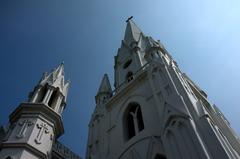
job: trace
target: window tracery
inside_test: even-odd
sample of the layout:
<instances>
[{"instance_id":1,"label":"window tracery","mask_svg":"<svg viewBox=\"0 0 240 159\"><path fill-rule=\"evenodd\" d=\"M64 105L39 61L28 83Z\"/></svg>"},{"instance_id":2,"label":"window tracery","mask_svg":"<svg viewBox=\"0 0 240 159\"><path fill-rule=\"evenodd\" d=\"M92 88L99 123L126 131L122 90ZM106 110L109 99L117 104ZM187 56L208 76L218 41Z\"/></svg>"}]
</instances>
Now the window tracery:
<instances>
[{"instance_id":1,"label":"window tracery","mask_svg":"<svg viewBox=\"0 0 240 159\"><path fill-rule=\"evenodd\" d=\"M140 105L136 103L131 103L129 106L129 107L125 114L125 123L126 139L128 140L135 136L136 135L145 128L144 127L144 126L142 114Z\"/></svg>"}]
</instances>

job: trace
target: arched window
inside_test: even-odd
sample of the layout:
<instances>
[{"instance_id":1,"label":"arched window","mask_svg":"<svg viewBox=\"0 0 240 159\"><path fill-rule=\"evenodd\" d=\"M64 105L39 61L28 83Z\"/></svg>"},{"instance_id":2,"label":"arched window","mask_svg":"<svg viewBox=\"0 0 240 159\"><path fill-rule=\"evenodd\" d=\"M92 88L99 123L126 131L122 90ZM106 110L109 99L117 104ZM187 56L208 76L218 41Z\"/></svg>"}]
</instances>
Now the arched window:
<instances>
[{"instance_id":1,"label":"arched window","mask_svg":"<svg viewBox=\"0 0 240 159\"><path fill-rule=\"evenodd\" d=\"M128 72L126 76L126 81L129 82L132 80L133 80L133 73L132 72Z\"/></svg>"},{"instance_id":2,"label":"arched window","mask_svg":"<svg viewBox=\"0 0 240 159\"><path fill-rule=\"evenodd\" d=\"M155 155L154 159L167 159L165 155L162 155L159 154Z\"/></svg>"},{"instance_id":3,"label":"arched window","mask_svg":"<svg viewBox=\"0 0 240 159\"><path fill-rule=\"evenodd\" d=\"M141 108L139 104L135 103L130 103L127 110L125 113L124 118L124 126L125 136L126 140L128 140L135 136L137 134L144 129L144 125L142 115Z\"/></svg>"},{"instance_id":4,"label":"arched window","mask_svg":"<svg viewBox=\"0 0 240 159\"><path fill-rule=\"evenodd\" d=\"M4 159L14 159L10 156L8 156Z\"/></svg>"}]
</instances>

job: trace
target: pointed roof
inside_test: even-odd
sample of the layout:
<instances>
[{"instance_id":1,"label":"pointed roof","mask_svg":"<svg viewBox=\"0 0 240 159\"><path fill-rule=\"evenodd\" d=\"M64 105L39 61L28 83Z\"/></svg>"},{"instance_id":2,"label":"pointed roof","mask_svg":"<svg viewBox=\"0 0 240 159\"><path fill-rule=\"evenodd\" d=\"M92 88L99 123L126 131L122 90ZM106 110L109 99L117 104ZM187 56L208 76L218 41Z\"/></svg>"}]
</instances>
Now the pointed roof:
<instances>
[{"instance_id":1,"label":"pointed roof","mask_svg":"<svg viewBox=\"0 0 240 159\"><path fill-rule=\"evenodd\" d=\"M97 95L98 94L103 93L112 93L112 89L110 84L109 79L107 74L104 74L104 75L99 88L98 91Z\"/></svg>"},{"instance_id":2,"label":"pointed roof","mask_svg":"<svg viewBox=\"0 0 240 159\"><path fill-rule=\"evenodd\" d=\"M42 78L39 83L41 85L45 85L46 83L54 87L58 87L65 96L67 95L67 93L69 85L70 82L66 82L65 84L64 79L64 62L62 62L57 68L53 69L51 73L48 74L47 72L44 73Z\"/></svg>"},{"instance_id":3,"label":"pointed roof","mask_svg":"<svg viewBox=\"0 0 240 159\"><path fill-rule=\"evenodd\" d=\"M139 39L141 34L143 34L141 30L138 27L133 21L134 20L130 19L127 22L127 24L125 32L124 41L128 44L130 45L132 42L138 42Z\"/></svg>"},{"instance_id":4,"label":"pointed roof","mask_svg":"<svg viewBox=\"0 0 240 159\"><path fill-rule=\"evenodd\" d=\"M57 68L55 72L56 72L57 76L63 75L64 77L64 62L61 62L61 63Z\"/></svg>"},{"instance_id":5,"label":"pointed roof","mask_svg":"<svg viewBox=\"0 0 240 159\"><path fill-rule=\"evenodd\" d=\"M53 80L59 77L60 76L64 76L64 62L62 62L58 67L52 70L49 74L46 72L44 73L41 81L45 80L43 79L47 79L51 78Z\"/></svg>"}]
</instances>

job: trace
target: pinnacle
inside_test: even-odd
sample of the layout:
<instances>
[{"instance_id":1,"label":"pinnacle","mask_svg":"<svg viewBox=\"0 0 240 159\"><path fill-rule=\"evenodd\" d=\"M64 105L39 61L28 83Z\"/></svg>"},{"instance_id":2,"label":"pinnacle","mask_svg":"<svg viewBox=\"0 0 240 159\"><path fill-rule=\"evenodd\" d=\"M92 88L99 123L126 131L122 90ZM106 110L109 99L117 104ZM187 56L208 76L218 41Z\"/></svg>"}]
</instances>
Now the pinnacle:
<instances>
[{"instance_id":1,"label":"pinnacle","mask_svg":"<svg viewBox=\"0 0 240 159\"><path fill-rule=\"evenodd\" d=\"M128 17L127 24L125 32L124 41L128 44L130 45L132 42L137 42L139 40L140 36L140 35L142 32L134 22L132 19L132 17L130 17L129 19Z\"/></svg>"},{"instance_id":2,"label":"pinnacle","mask_svg":"<svg viewBox=\"0 0 240 159\"><path fill-rule=\"evenodd\" d=\"M104 74L104 75L99 88L98 93L111 93L112 91L111 85L110 84L109 79L107 74Z\"/></svg>"}]
</instances>

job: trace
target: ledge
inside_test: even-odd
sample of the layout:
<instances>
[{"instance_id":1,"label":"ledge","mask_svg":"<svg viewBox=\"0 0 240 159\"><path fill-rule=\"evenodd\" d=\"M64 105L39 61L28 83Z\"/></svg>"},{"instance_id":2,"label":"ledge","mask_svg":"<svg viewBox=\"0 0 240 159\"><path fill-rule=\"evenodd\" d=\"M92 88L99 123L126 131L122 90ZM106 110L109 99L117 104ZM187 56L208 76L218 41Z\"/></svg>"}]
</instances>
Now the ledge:
<instances>
[{"instance_id":1,"label":"ledge","mask_svg":"<svg viewBox=\"0 0 240 159\"><path fill-rule=\"evenodd\" d=\"M46 117L46 119L54 124L54 130L56 137L57 138L63 134L64 133L64 129L62 121L62 117L51 108L48 106L42 103L22 103L10 114L9 119L10 123L14 123L15 122L23 115L41 115L45 117Z\"/></svg>"}]
</instances>

